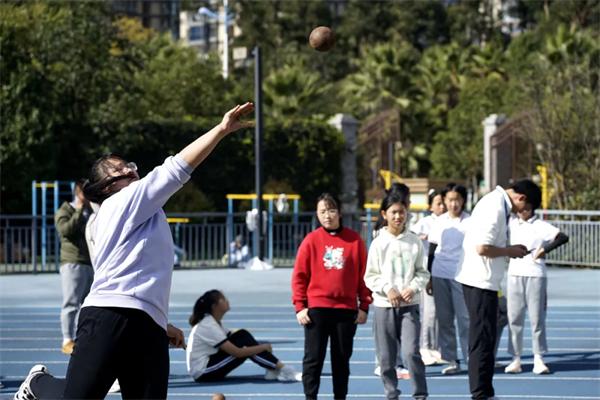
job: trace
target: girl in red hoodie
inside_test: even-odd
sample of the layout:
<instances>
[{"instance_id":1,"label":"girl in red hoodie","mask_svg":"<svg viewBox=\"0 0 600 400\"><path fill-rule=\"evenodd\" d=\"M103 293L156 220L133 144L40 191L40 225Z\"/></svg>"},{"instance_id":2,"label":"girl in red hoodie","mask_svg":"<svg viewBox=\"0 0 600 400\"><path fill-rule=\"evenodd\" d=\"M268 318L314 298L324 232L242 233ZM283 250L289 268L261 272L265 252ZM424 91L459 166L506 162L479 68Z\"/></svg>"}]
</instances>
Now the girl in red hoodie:
<instances>
[{"instance_id":1,"label":"girl in red hoodie","mask_svg":"<svg viewBox=\"0 0 600 400\"><path fill-rule=\"evenodd\" d=\"M331 194L325 193L317 199L317 217L321 226L306 236L299 248L292 277L292 297L298 322L305 327L305 352L303 360L303 373L302 377L305 395L307 400L317 399L320 381L328 341L331 337L331 361L334 399L345 399L348 391L349 369L349 362L353 349L353 340L356 330L356 324L364 324L367 320L368 307L371 302L371 292L366 286L363 279L366 265L366 251L364 243L358 233L342 226L339 200Z\"/></svg>"}]
</instances>

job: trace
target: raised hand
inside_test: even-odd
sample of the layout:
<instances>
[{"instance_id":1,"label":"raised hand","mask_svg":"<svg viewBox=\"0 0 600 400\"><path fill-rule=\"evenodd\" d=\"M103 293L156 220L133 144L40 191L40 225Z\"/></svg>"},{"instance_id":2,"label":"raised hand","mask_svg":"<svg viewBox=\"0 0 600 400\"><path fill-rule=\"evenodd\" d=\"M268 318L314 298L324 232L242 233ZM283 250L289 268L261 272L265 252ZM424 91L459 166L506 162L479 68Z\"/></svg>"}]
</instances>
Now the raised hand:
<instances>
[{"instance_id":1,"label":"raised hand","mask_svg":"<svg viewBox=\"0 0 600 400\"><path fill-rule=\"evenodd\" d=\"M241 118L251 113L254 109L254 105L250 102L246 102L245 104L236 106L227 112L224 116L220 124L221 128L228 133L230 133L242 128L250 127L254 125L254 121L241 121Z\"/></svg>"}]
</instances>

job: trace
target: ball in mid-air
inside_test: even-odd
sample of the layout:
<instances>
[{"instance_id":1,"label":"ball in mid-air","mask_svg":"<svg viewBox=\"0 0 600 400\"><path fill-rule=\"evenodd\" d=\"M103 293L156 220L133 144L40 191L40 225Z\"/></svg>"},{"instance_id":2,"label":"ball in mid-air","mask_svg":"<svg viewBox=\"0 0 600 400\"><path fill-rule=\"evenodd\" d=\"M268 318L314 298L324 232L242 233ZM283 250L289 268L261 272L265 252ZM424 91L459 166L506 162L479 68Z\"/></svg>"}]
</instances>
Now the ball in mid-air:
<instances>
[{"instance_id":1,"label":"ball in mid-air","mask_svg":"<svg viewBox=\"0 0 600 400\"><path fill-rule=\"evenodd\" d=\"M224 394L222 393L214 393L211 400L224 400L226 399Z\"/></svg>"},{"instance_id":2,"label":"ball in mid-air","mask_svg":"<svg viewBox=\"0 0 600 400\"><path fill-rule=\"evenodd\" d=\"M319 26L313 29L309 37L309 43L311 47L318 51L326 52L330 50L334 46L335 42L335 36L333 32L329 27L323 26Z\"/></svg>"}]
</instances>

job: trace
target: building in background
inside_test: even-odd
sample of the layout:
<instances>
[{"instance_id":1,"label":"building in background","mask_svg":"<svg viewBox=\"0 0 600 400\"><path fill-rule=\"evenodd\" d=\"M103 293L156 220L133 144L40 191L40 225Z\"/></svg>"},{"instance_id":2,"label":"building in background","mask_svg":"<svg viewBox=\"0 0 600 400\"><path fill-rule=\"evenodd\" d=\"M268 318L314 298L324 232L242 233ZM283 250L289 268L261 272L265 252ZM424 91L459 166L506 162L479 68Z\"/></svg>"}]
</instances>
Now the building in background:
<instances>
[{"instance_id":1,"label":"building in background","mask_svg":"<svg viewBox=\"0 0 600 400\"><path fill-rule=\"evenodd\" d=\"M227 79L230 66L229 60L232 53L234 62L247 60L248 53L246 48L234 49L231 53L229 46L235 37L240 35L241 31L235 22L235 15L229 7L228 0L208 0L207 5L192 11L181 11L179 15L180 25L180 31L179 36L184 43L197 50L200 55L205 55L211 52L217 52L222 60L223 68L223 76ZM237 62L235 66L241 66Z\"/></svg>"},{"instance_id":2,"label":"building in background","mask_svg":"<svg viewBox=\"0 0 600 400\"><path fill-rule=\"evenodd\" d=\"M111 8L115 14L139 19L144 27L153 29L160 32L171 32L173 39L179 39L180 30L179 27L179 20L180 0L111 0Z\"/></svg>"}]
</instances>

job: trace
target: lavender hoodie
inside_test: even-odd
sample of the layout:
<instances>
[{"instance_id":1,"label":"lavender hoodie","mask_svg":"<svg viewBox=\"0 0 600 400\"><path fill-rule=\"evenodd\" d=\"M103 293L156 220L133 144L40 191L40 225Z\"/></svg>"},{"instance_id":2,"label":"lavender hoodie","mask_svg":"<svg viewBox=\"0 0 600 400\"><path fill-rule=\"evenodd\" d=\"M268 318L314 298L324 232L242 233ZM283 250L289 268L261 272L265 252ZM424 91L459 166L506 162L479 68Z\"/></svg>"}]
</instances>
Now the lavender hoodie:
<instances>
[{"instance_id":1,"label":"lavender hoodie","mask_svg":"<svg viewBox=\"0 0 600 400\"><path fill-rule=\"evenodd\" d=\"M91 233L94 244L94 251L92 262L95 272L93 284L82 306L117 307L138 309L147 313L155 322L166 330L174 252L171 232L162 209L167 200L189 180L192 169L180 156L166 158L164 164L157 167L142 179L132 183L104 201L97 214Z\"/></svg>"}]
</instances>

